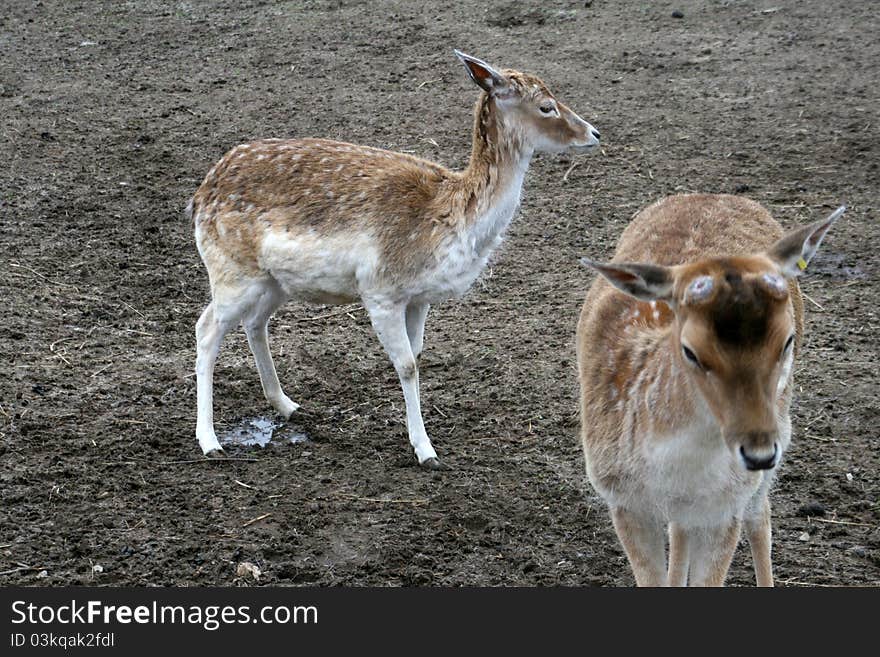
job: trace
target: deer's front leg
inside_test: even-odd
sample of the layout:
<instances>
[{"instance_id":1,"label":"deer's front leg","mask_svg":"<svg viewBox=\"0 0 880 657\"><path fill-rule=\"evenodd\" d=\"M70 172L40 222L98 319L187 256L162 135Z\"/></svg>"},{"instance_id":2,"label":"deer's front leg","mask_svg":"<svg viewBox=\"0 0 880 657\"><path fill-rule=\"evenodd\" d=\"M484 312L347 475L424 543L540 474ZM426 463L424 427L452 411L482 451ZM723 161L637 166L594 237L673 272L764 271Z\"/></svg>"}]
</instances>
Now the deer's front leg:
<instances>
[{"instance_id":1,"label":"deer's front leg","mask_svg":"<svg viewBox=\"0 0 880 657\"><path fill-rule=\"evenodd\" d=\"M729 524L712 527L706 527L695 530L688 538L691 545L691 569L689 581L691 586L709 586L718 587L723 586L740 536L742 522L737 518L732 518Z\"/></svg>"},{"instance_id":2,"label":"deer's front leg","mask_svg":"<svg viewBox=\"0 0 880 657\"><path fill-rule=\"evenodd\" d=\"M664 524L658 519L635 513L620 507L611 508L611 516L615 530L628 558L638 587L662 587L666 581L666 560Z\"/></svg>"},{"instance_id":3,"label":"deer's front leg","mask_svg":"<svg viewBox=\"0 0 880 657\"><path fill-rule=\"evenodd\" d=\"M667 581L667 586L674 587L683 587L687 585L689 562L689 548L687 531L683 527L673 522L669 524L668 532L669 536L669 547Z\"/></svg>"},{"instance_id":4,"label":"deer's front leg","mask_svg":"<svg viewBox=\"0 0 880 657\"><path fill-rule=\"evenodd\" d=\"M757 586L762 587L772 587L774 583L772 571L771 546L771 513L769 501L765 495L760 504L758 513L745 518L744 524L750 545L754 563Z\"/></svg>"},{"instance_id":5,"label":"deer's front leg","mask_svg":"<svg viewBox=\"0 0 880 657\"><path fill-rule=\"evenodd\" d=\"M364 304L370 316L372 325L379 339L389 356L399 377L404 395L409 439L421 466L431 469L443 469L444 467L438 458L425 430L420 408L418 367L407 330L407 319L406 305L386 302L372 302L365 299Z\"/></svg>"}]
</instances>

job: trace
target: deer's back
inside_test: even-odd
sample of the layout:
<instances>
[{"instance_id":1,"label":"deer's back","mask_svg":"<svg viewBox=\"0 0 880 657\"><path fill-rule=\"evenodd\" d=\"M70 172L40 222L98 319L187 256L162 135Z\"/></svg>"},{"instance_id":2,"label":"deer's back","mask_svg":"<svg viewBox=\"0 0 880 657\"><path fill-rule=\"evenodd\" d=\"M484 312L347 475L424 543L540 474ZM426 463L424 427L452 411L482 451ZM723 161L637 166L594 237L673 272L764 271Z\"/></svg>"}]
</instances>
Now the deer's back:
<instances>
[{"instance_id":1,"label":"deer's back","mask_svg":"<svg viewBox=\"0 0 880 657\"><path fill-rule=\"evenodd\" d=\"M320 139L283 140L270 139L239 145L231 150L210 170L193 198L191 210L196 228L197 240L203 253L221 252L241 264L256 267L267 235L314 236L344 242L347 235L368 236L390 261L404 243L410 252L431 241L436 218L432 213L437 196L455 175L439 165L404 154L351 144Z\"/></svg>"},{"instance_id":2,"label":"deer's back","mask_svg":"<svg viewBox=\"0 0 880 657\"><path fill-rule=\"evenodd\" d=\"M663 265L673 265L709 257L758 252L768 247L783 234L783 230L766 209L758 203L740 196L704 194L684 194L663 198L639 212L621 235L613 260L617 262L651 262Z\"/></svg>"}]
</instances>

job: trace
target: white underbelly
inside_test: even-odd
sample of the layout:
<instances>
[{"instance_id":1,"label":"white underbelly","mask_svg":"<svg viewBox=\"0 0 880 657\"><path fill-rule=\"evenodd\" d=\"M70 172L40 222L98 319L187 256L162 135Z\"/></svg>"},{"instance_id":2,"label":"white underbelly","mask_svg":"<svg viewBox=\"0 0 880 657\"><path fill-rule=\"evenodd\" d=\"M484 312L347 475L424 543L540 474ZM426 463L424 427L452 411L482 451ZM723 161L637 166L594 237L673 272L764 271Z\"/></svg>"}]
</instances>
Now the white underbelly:
<instances>
[{"instance_id":1,"label":"white underbelly","mask_svg":"<svg viewBox=\"0 0 880 657\"><path fill-rule=\"evenodd\" d=\"M289 297L328 303L347 302L366 296L381 296L434 303L464 295L483 271L492 252L500 244L505 229L511 220L518 204L519 186L508 191L499 203L468 227L449 233L433 254L426 254L424 266L415 268L417 273L402 280L392 272L387 271L377 242L369 232L340 233L335 235L320 235L315 231L294 234L278 231L268 233L261 244L259 258L260 267L272 275Z\"/></svg>"},{"instance_id":2,"label":"white underbelly","mask_svg":"<svg viewBox=\"0 0 880 657\"><path fill-rule=\"evenodd\" d=\"M260 267L270 273L285 293L292 298L319 303L346 303L355 301L360 297L363 280L375 277L377 250L371 239L363 235L318 236L311 233L294 236L283 233L268 234L263 242L260 255Z\"/></svg>"}]
</instances>

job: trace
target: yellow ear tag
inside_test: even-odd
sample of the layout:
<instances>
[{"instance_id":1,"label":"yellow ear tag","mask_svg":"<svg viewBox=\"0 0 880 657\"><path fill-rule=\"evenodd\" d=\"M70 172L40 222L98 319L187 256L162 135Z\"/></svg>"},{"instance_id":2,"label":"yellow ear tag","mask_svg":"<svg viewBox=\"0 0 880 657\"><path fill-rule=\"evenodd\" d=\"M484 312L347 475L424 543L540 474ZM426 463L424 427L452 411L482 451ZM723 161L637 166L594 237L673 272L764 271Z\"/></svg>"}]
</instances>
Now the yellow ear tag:
<instances>
[{"instance_id":1,"label":"yellow ear tag","mask_svg":"<svg viewBox=\"0 0 880 657\"><path fill-rule=\"evenodd\" d=\"M797 265L801 271L805 270L807 267L807 263L803 257L802 257L797 261Z\"/></svg>"}]
</instances>

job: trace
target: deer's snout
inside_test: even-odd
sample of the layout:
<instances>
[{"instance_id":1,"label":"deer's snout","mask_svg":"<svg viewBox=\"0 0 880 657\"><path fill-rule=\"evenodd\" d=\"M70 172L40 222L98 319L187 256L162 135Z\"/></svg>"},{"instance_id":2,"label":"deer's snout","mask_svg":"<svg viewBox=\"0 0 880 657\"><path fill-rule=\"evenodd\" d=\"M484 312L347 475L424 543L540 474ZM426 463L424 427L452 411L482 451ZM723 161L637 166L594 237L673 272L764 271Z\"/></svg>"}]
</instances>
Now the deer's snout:
<instances>
[{"instance_id":1,"label":"deer's snout","mask_svg":"<svg viewBox=\"0 0 880 657\"><path fill-rule=\"evenodd\" d=\"M573 144L573 149L582 152L590 151L598 147L600 142L600 132L594 127L579 117L577 117L582 131L583 141Z\"/></svg>"},{"instance_id":2,"label":"deer's snout","mask_svg":"<svg viewBox=\"0 0 880 657\"><path fill-rule=\"evenodd\" d=\"M578 117L583 124L585 135L588 141L584 144L579 144L577 148L594 148L598 146L600 142L600 132L590 124L579 117Z\"/></svg>"},{"instance_id":3,"label":"deer's snout","mask_svg":"<svg viewBox=\"0 0 880 657\"><path fill-rule=\"evenodd\" d=\"M779 461L779 450L776 431L768 432L756 431L742 434L738 437L739 449L739 455L746 469L752 471L773 469Z\"/></svg>"}]
</instances>

